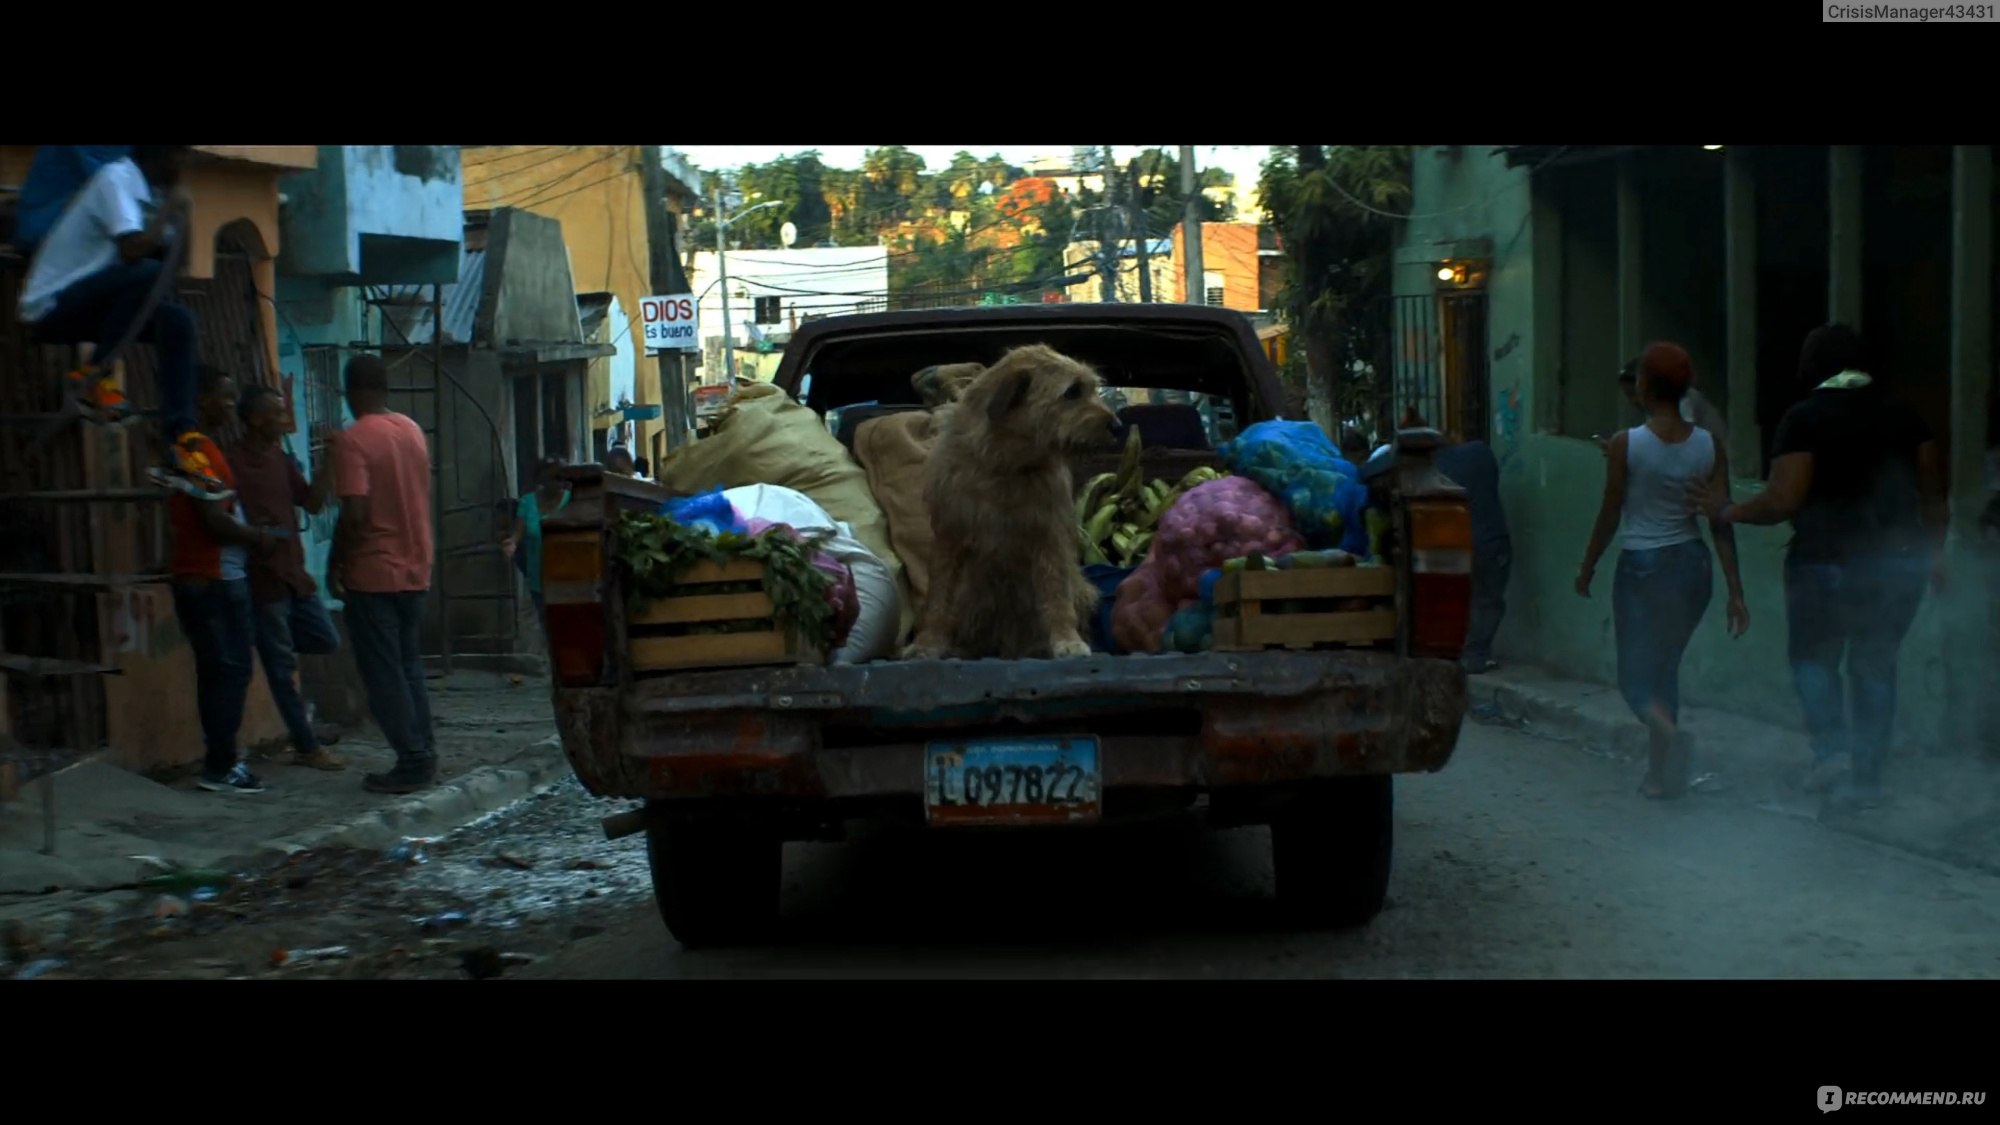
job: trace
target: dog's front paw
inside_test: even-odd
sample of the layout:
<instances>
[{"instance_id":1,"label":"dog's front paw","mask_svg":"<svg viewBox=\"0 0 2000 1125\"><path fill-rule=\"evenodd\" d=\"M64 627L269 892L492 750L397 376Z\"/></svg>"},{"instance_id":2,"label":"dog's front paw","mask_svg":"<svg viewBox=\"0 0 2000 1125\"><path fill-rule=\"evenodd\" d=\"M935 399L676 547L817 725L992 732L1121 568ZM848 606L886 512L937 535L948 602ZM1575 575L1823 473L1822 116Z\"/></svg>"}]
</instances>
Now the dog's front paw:
<instances>
[{"instance_id":1,"label":"dog's front paw","mask_svg":"<svg viewBox=\"0 0 2000 1125\"><path fill-rule=\"evenodd\" d=\"M1088 643L1078 639L1065 639L1056 641L1052 645L1052 654L1054 659L1073 659L1091 656L1092 651Z\"/></svg>"}]
</instances>

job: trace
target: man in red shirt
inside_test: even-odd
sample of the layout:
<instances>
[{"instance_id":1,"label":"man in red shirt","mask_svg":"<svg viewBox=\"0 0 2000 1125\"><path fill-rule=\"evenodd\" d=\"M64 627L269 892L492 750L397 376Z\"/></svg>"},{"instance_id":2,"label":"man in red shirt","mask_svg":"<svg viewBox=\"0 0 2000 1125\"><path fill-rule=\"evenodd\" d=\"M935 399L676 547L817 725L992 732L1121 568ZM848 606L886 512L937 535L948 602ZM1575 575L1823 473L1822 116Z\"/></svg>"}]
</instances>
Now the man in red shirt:
<instances>
[{"instance_id":1,"label":"man in red shirt","mask_svg":"<svg viewBox=\"0 0 2000 1125\"><path fill-rule=\"evenodd\" d=\"M433 566L430 457L426 437L414 420L388 409L388 372L381 358L364 354L348 362L345 393L355 421L340 434L334 448L335 474L341 511L329 577L344 593L354 651L373 715L397 755L393 771L366 777L365 787L378 793L410 793L432 785L437 775L434 736L419 637Z\"/></svg>"},{"instance_id":2,"label":"man in red shirt","mask_svg":"<svg viewBox=\"0 0 2000 1125\"><path fill-rule=\"evenodd\" d=\"M340 770L346 763L322 747L296 685L297 655L328 655L339 649L338 633L310 575L306 572L297 512L320 513L331 491L331 473L317 470L310 486L282 444L288 420L283 397L269 386L253 385L243 390L239 410L244 426L244 439L229 451L228 464L246 521L275 537L272 550L248 562L249 589L255 613L256 646L274 702L287 725L298 764L324 770Z\"/></svg>"},{"instance_id":3,"label":"man in red shirt","mask_svg":"<svg viewBox=\"0 0 2000 1125\"><path fill-rule=\"evenodd\" d=\"M197 500L177 491L167 499L171 537L169 566L177 618L194 655L198 711L206 748L199 787L216 792L259 793L265 788L241 760L237 741L252 677L251 656L255 632L246 563L251 553L265 554L274 540L267 531L250 527L242 520L237 499ZM202 428L219 433L228 424L237 402L236 385L225 373L206 367L200 369L197 409ZM208 437L197 435L197 451L205 456L226 490L236 487L223 452Z\"/></svg>"}]
</instances>

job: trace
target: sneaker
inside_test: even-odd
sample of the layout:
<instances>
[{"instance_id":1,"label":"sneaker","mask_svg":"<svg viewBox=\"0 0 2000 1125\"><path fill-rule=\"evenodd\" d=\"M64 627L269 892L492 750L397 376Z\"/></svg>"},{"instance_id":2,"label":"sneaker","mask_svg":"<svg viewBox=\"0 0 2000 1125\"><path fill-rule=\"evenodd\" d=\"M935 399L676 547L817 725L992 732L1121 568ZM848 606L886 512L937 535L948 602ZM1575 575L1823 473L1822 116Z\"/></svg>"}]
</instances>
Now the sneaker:
<instances>
[{"instance_id":1,"label":"sneaker","mask_svg":"<svg viewBox=\"0 0 2000 1125\"><path fill-rule=\"evenodd\" d=\"M338 772L346 769L348 764L344 759L321 746L310 753L294 752L292 760L296 766L330 772Z\"/></svg>"},{"instance_id":2,"label":"sneaker","mask_svg":"<svg viewBox=\"0 0 2000 1125\"><path fill-rule=\"evenodd\" d=\"M400 766L387 773L367 775L364 779L364 788L370 792L389 794L406 794L418 792L432 787L436 782L436 768L432 765L424 768L407 768Z\"/></svg>"},{"instance_id":3,"label":"sneaker","mask_svg":"<svg viewBox=\"0 0 2000 1125\"><path fill-rule=\"evenodd\" d=\"M218 502L230 499L236 494L226 487L209 485L181 473L177 468L154 467L147 470L148 477L155 486L179 492L196 500L206 502Z\"/></svg>"},{"instance_id":4,"label":"sneaker","mask_svg":"<svg viewBox=\"0 0 2000 1125\"><path fill-rule=\"evenodd\" d=\"M81 409L101 421L114 422L122 420L132 413L131 403L108 372L92 366L70 373L68 377L70 393Z\"/></svg>"},{"instance_id":5,"label":"sneaker","mask_svg":"<svg viewBox=\"0 0 2000 1125\"><path fill-rule=\"evenodd\" d=\"M187 430L174 444L174 472L178 472L210 492L221 492L229 487L216 472L216 466L201 447L209 443L207 438L195 430Z\"/></svg>"},{"instance_id":6,"label":"sneaker","mask_svg":"<svg viewBox=\"0 0 2000 1125\"><path fill-rule=\"evenodd\" d=\"M260 793L266 791L260 779L250 772L246 765L239 763L225 774L217 775L204 771L198 782L199 788L212 792Z\"/></svg>"}]
</instances>

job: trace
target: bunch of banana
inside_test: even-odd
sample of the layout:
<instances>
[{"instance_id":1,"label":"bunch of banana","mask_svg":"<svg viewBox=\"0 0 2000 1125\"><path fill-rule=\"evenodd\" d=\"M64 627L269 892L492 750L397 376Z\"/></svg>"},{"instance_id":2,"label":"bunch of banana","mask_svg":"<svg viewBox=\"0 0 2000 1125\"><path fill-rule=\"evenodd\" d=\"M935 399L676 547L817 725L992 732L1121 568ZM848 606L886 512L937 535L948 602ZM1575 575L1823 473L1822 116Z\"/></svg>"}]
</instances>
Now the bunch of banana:
<instances>
[{"instance_id":1,"label":"bunch of banana","mask_svg":"<svg viewBox=\"0 0 2000 1125\"><path fill-rule=\"evenodd\" d=\"M1137 564L1151 545L1159 519L1183 493L1203 483L1226 475L1211 467L1198 468L1174 485L1162 480L1144 481L1140 453L1140 439L1136 427L1130 436L1119 471L1100 474L1086 483L1078 498L1077 515L1081 530L1083 562L1087 565L1110 563L1129 567Z\"/></svg>"}]
</instances>

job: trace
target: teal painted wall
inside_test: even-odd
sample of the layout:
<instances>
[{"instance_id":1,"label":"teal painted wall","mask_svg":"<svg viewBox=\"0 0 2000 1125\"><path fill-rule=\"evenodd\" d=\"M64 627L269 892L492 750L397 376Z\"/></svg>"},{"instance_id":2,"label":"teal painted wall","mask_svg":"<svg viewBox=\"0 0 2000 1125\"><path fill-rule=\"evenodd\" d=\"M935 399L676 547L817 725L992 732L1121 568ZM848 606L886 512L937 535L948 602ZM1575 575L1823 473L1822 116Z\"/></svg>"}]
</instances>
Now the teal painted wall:
<instances>
[{"instance_id":1,"label":"teal painted wall","mask_svg":"<svg viewBox=\"0 0 2000 1125\"><path fill-rule=\"evenodd\" d=\"M1552 184L1528 184L1525 169L1508 170L1490 146L1462 146L1455 157L1441 157L1435 147L1417 149L1413 169L1413 199L1397 259L1397 293L1429 293L1445 245L1489 238L1492 246L1488 350L1497 415L1494 433L1515 556L1506 617L1498 641L1500 659L1538 664L1570 677L1610 684L1616 670L1609 599L1617 544L1602 562L1591 599L1578 598L1572 587L1603 490L1604 459L1589 433L1634 422L1617 400L1616 229L1611 166L1581 166ZM1738 530L1741 564L1753 627L1741 641L1726 636L1721 585L1682 665L1685 701L1796 726L1799 716L1786 656L1781 565L1789 528L1745 528ZM1901 652L1898 742L1936 749L1945 737L1941 606L1928 600ZM1721 250L1720 208L1696 202L1687 217L1646 222L1646 238L1655 248L1645 272L1650 286L1664 286L1677 270L1699 289ZM1707 295L1676 293L1645 303L1641 322L1647 332L1687 334L1704 362L1701 378L1725 402L1721 366L1723 322ZM1672 204L1675 181L1702 182L1703 170L1673 175L1643 198ZM1739 480L1739 495L1758 485Z\"/></svg>"}]
</instances>

